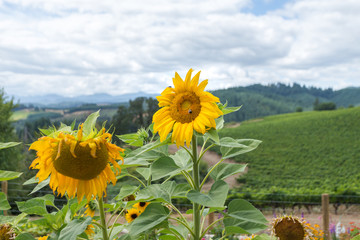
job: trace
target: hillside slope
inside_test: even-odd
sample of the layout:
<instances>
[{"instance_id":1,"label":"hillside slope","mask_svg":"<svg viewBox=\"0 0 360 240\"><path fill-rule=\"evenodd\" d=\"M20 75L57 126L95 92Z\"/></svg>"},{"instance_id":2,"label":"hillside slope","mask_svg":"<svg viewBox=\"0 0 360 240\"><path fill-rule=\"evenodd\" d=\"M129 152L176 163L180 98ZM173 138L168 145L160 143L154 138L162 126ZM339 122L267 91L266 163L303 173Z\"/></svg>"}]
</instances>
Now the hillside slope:
<instances>
[{"instance_id":1,"label":"hillside slope","mask_svg":"<svg viewBox=\"0 0 360 240\"><path fill-rule=\"evenodd\" d=\"M220 98L222 102L228 101L230 106L238 106L243 105L242 111L239 111L224 118L228 121L242 121L260 117L284 113L295 112L297 108L301 107L304 111L313 110L313 105L316 99L318 99L320 103L329 102L334 102L338 108L344 107L346 108L350 105L356 106L360 105L360 88L347 88L335 91L331 89L322 89L318 88L301 86L299 84L287 85L279 83L275 84L265 85L256 84L245 87L237 87L214 91L211 93Z\"/></svg>"},{"instance_id":2,"label":"hillside slope","mask_svg":"<svg viewBox=\"0 0 360 240\"><path fill-rule=\"evenodd\" d=\"M346 193L360 194L360 176L359 167L360 153L359 149L360 143L360 107L332 111L292 113L266 117L262 120L244 122L239 127L223 129L220 136L229 136L235 138L252 138L262 140L262 144L254 151L237 157L236 161L249 164L248 172L241 180L244 184L241 191L262 192L283 192L297 194L319 194L324 192L341 194Z\"/></svg>"}]
</instances>

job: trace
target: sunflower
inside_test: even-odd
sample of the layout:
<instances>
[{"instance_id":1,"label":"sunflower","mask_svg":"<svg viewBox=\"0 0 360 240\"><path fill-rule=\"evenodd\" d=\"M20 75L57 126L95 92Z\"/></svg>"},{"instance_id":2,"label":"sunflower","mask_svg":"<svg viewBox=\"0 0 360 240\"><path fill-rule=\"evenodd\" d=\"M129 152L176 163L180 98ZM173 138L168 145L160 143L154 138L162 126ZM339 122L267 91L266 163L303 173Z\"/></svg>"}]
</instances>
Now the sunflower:
<instances>
[{"instance_id":1,"label":"sunflower","mask_svg":"<svg viewBox=\"0 0 360 240\"><path fill-rule=\"evenodd\" d=\"M89 216L94 217L95 212L96 208L96 203L94 201L90 201L85 207L86 209L84 213L85 213L85 215Z\"/></svg>"},{"instance_id":2,"label":"sunflower","mask_svg":"<svg viewBox=\"0 0 360 240\"><path fill-rule=\"evenodd\" d=\"M90 237L95 234L94 230L96 228L91 224L89 224L85 230L86 231L84 231L87 236Z\"/></svg>"},{"instance_id":3,"label":"sunflower","mask_svg":"<svg viewBox=\"0 0 360 240\"><path fill-rule=\"evenodd\" d=\"M126 219L128 223L130 223L138 217L141 213L137 208L131 208L130 211L129 209L125 215L125 219Z\"/></svg>"},{"instance_id":4,"label":"sunflower","mask_svg":"<svg viewBox=\"0 0 360 240\"><path fill-rule=\"evenodd\" d=\"M41 236L43 237L38 237L37 240L47 240L48 238L48 236Z\"/></svg>"},{"instance_id":5,"label":"sunflower","mask_svg":"<svg viewBox=\"0 0 360 240\"><path fill-rule=\"evenodd\" d=\"M276 218L273 220L272 227L272 233L280 240L303 240L314 239L313 234L306 221L302 219L302 220L297 217L291 216L283 216L285 217Z\"/></svg>"},{"instance_id":6,"label":"sunflower","mask_svg":"<svg viewBox=\"0 0 360 240\"><path fill-rule=\"evenodd\" d=\"M16 235L13 228L8 224L4 224L0 225L0 240L6 240L15 239Z\"/></svg>"},{"instance_id":7,"label":"sunflower","mask_svg":"<svg viewBox=\"0 0 360 240\"><path fill-rule=\"evenodd\" d=\"M151 203L147 202L139 202L135 204L134 203L133 207L138 209L141 213L145 211L143 210L147 209L145 208Z\"/></svg>"},{"instance_id":8,"label":"sunflower","mask_svg":"<svg viewBox=\"0 0 360 240\"><path fill-rule=\"evenodd\" d=\"M39 179L39 183L45 180L50 176L50 181L49 185L55 193L56 190L60 195L66 194L71 198L77 196L79 202L85 196L89 202L92 199L106 195L106 188L108 183L111 182L115 185L116 181L116 177L120 172L120 167L116 160L123 160L119 153L125 151L110 142L112 135L103 128L99 131L94 127L95 123L89 128L89 121L85 121L86 127L84 131L82 123L76 132L67 126L60 129L47 130L47 135L40 138L30 145L30 149L37 150L37 157L29 167L40 171L35 175ZM111 169L110 162L115 172Z\"/></svg>"},{"instance_id":9,"label":"sunflower","mask_svg":"<svg viewBox=\"0 0 360 240\"><path fill-rule=\"evenodd\" d=\"M167 87L157 98L160 109L153 115L154 129L155 133L158 132L160 136L160 141L164 141L172 129L173 131L171 141L176 143L177 147L184 146L184 141L189 148L193 133L194 130L204 135L206 131L211 128L216 128L215 119L223 114L216 104L220 100L208 92L203 91L204 90L209 80L204 80L198 85L200 73L199 71L191 80L192 69L190 69L187 74L184 82L176 72L173 81L174 87Z\"/></svg>"}]
</instances>

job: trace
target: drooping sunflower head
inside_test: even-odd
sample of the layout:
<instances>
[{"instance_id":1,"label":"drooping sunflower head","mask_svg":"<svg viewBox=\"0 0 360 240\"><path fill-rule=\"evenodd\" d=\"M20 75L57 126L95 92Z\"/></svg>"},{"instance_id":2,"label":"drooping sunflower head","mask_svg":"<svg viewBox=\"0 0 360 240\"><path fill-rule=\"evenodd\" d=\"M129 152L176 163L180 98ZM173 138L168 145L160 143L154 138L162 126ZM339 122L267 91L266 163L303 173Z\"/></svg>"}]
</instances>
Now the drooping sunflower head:
<instances>
[{"instance_id":1,"label":"drooping sunflower head","mask_svg":"<svg viewBox=\"0 0 360 240\"><path fill-rule=\"evenodd\" d=\"M85 196L88 201L95 198L96 196L101 197L106 193L106 187L109 182L116 183L116 175L120 173L120 166L116 160L124 160L119 153L125 151L111 143L112 135L103 128L99 131L95 128L96 120L100 113L97 112L90 115L84 124L80 124L78 130L73 130L71 126L62 125L59 130L54 128L42 132L47 135L40 138L31 145L29 149L37 150L37 157L29 167L40 171L36 175L40 183L50 176L50 181L49 186L61 195L67 194L70 198L77 196L79 201ZM112 164L114 171L112 169L110 163Z\"/></svg>"},{"instance_id":2,"label":"drooping sunflower head","mask_svg":"<svg viewBox=\"0 0 360 240\"><path fill-rule=\"evenodd\" d=\"M135 204L134 203L133 207L138 209L141 213L145 211L146 207L151 203L147 202L139 202Z\"/></svg>"},{"instance_id":3,"label":"drooping sunflower head","mask_svg":"<svg viewBox=\"0 0 360 240\"><path fill-rule=\"evenodd\" d=\"M15 239L16 235L12 227L8 224L4 224L0 225L0 240L8 240Z\"/></svg>"},{"instance_id":4,"label":"drooping sunflower head","mask_svg":"<svg viewBox=\"0 0 360 240\"><path fill-rule=\"evenodd\" d=\"M129 209L125 215L125 219L126 219L128 223L130 223L138 217L141 213L139 210L140 209L134 208L130 208L132 209Z\"/></svg>"},{"instance_id":5,"label":"drooping sunflower head","mask_svg":"<svg viewBox=\"0 0 360 240\"><path fill-rule=\"evenodd\" d=\"M161 141L164 141L173 129L171 142L176 142L177 147L184 146L184 141L188 147L189 146L193 135L193 131L203 134L210 128L216 128L215 119L223 114L216 104L220 100L208 92L204 91L204 90L209 80L204 80L199 84L200 71L191 79L192 70L191 68L187 74L184 82L176 72L173 81L174 87L167 87L157 98L160 109L153 115L154 131L159 133Z\"/></svg>"},{"instance_id":6,"label":"drooping sunflower head","mask_svg":"<svg viewBox=\"0 0 360 240\"><path fill-rule=\"evenodd\" d=\"M285 217L275 218L272 223L272 234L280 240L303 240L308 239L311 234L306 226L306 221L302 220L297 217L291 216L283 216Z\"/></svg>"}]
</instances>

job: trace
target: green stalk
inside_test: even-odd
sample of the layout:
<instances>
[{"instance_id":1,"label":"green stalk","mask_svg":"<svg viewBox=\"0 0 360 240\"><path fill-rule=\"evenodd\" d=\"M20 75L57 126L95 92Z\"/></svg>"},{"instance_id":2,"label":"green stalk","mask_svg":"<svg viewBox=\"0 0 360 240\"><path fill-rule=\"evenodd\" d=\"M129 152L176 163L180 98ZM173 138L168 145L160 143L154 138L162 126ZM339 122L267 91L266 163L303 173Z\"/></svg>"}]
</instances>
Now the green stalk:
<instances>
[{"instance_id":1,"label":"green stalk","mask_svg":"<svg viewBox=\"0 0 360 240\"><path fill-rule=\"evenodd\" d=\"M102 196L99 200L99 204L100 216L101 224L102 228L103 240L109 240L107 233L107 229L105 217L104 205L103 201L103 197Z\"/></svg>"},{"instance_id":2,"label":"green stalk","mask_svg":"<svg viewBox=\"0 0 360 240\"><path fill-rule=\"evenodd\" d=\"M192 138L192 147L193 167L193 172L194 190L199 191L200 191L199 163L198 159L197 150L197 139L195 135L195 133ZM200 227L200 205L196 203L193 203L193 213L194 233L194 240L200 240L200 234L201 236Z\"/></svg>"}]
</instances>

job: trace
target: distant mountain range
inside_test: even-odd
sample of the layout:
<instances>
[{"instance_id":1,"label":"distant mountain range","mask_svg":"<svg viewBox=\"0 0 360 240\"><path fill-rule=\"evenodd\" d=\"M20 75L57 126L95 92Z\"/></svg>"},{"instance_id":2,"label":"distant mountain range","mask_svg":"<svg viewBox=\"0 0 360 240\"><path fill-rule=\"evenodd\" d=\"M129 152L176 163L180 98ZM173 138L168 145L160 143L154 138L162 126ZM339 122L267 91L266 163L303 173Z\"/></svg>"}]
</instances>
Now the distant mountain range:
<instances>
[{"instance_id":1,"label":"distant mountain range","mask_svg":"<svg viewBox=\"0 0 360 240\"><path fill-rule=\"evenodd\" d=\"M40 96L21 96L15 97L15 101L19 101L20 104L37 106L40 107L63 108L77 107L83 104L107 104L122 103L127 102L134 99L138 97L154 97L159 94L152 94L141 92L133 93L112 96L112 95L104 93L100 93L91 95L84 95L73 97L66 97L55 94L51 94Z\"/></svg>"}]
</instances>

